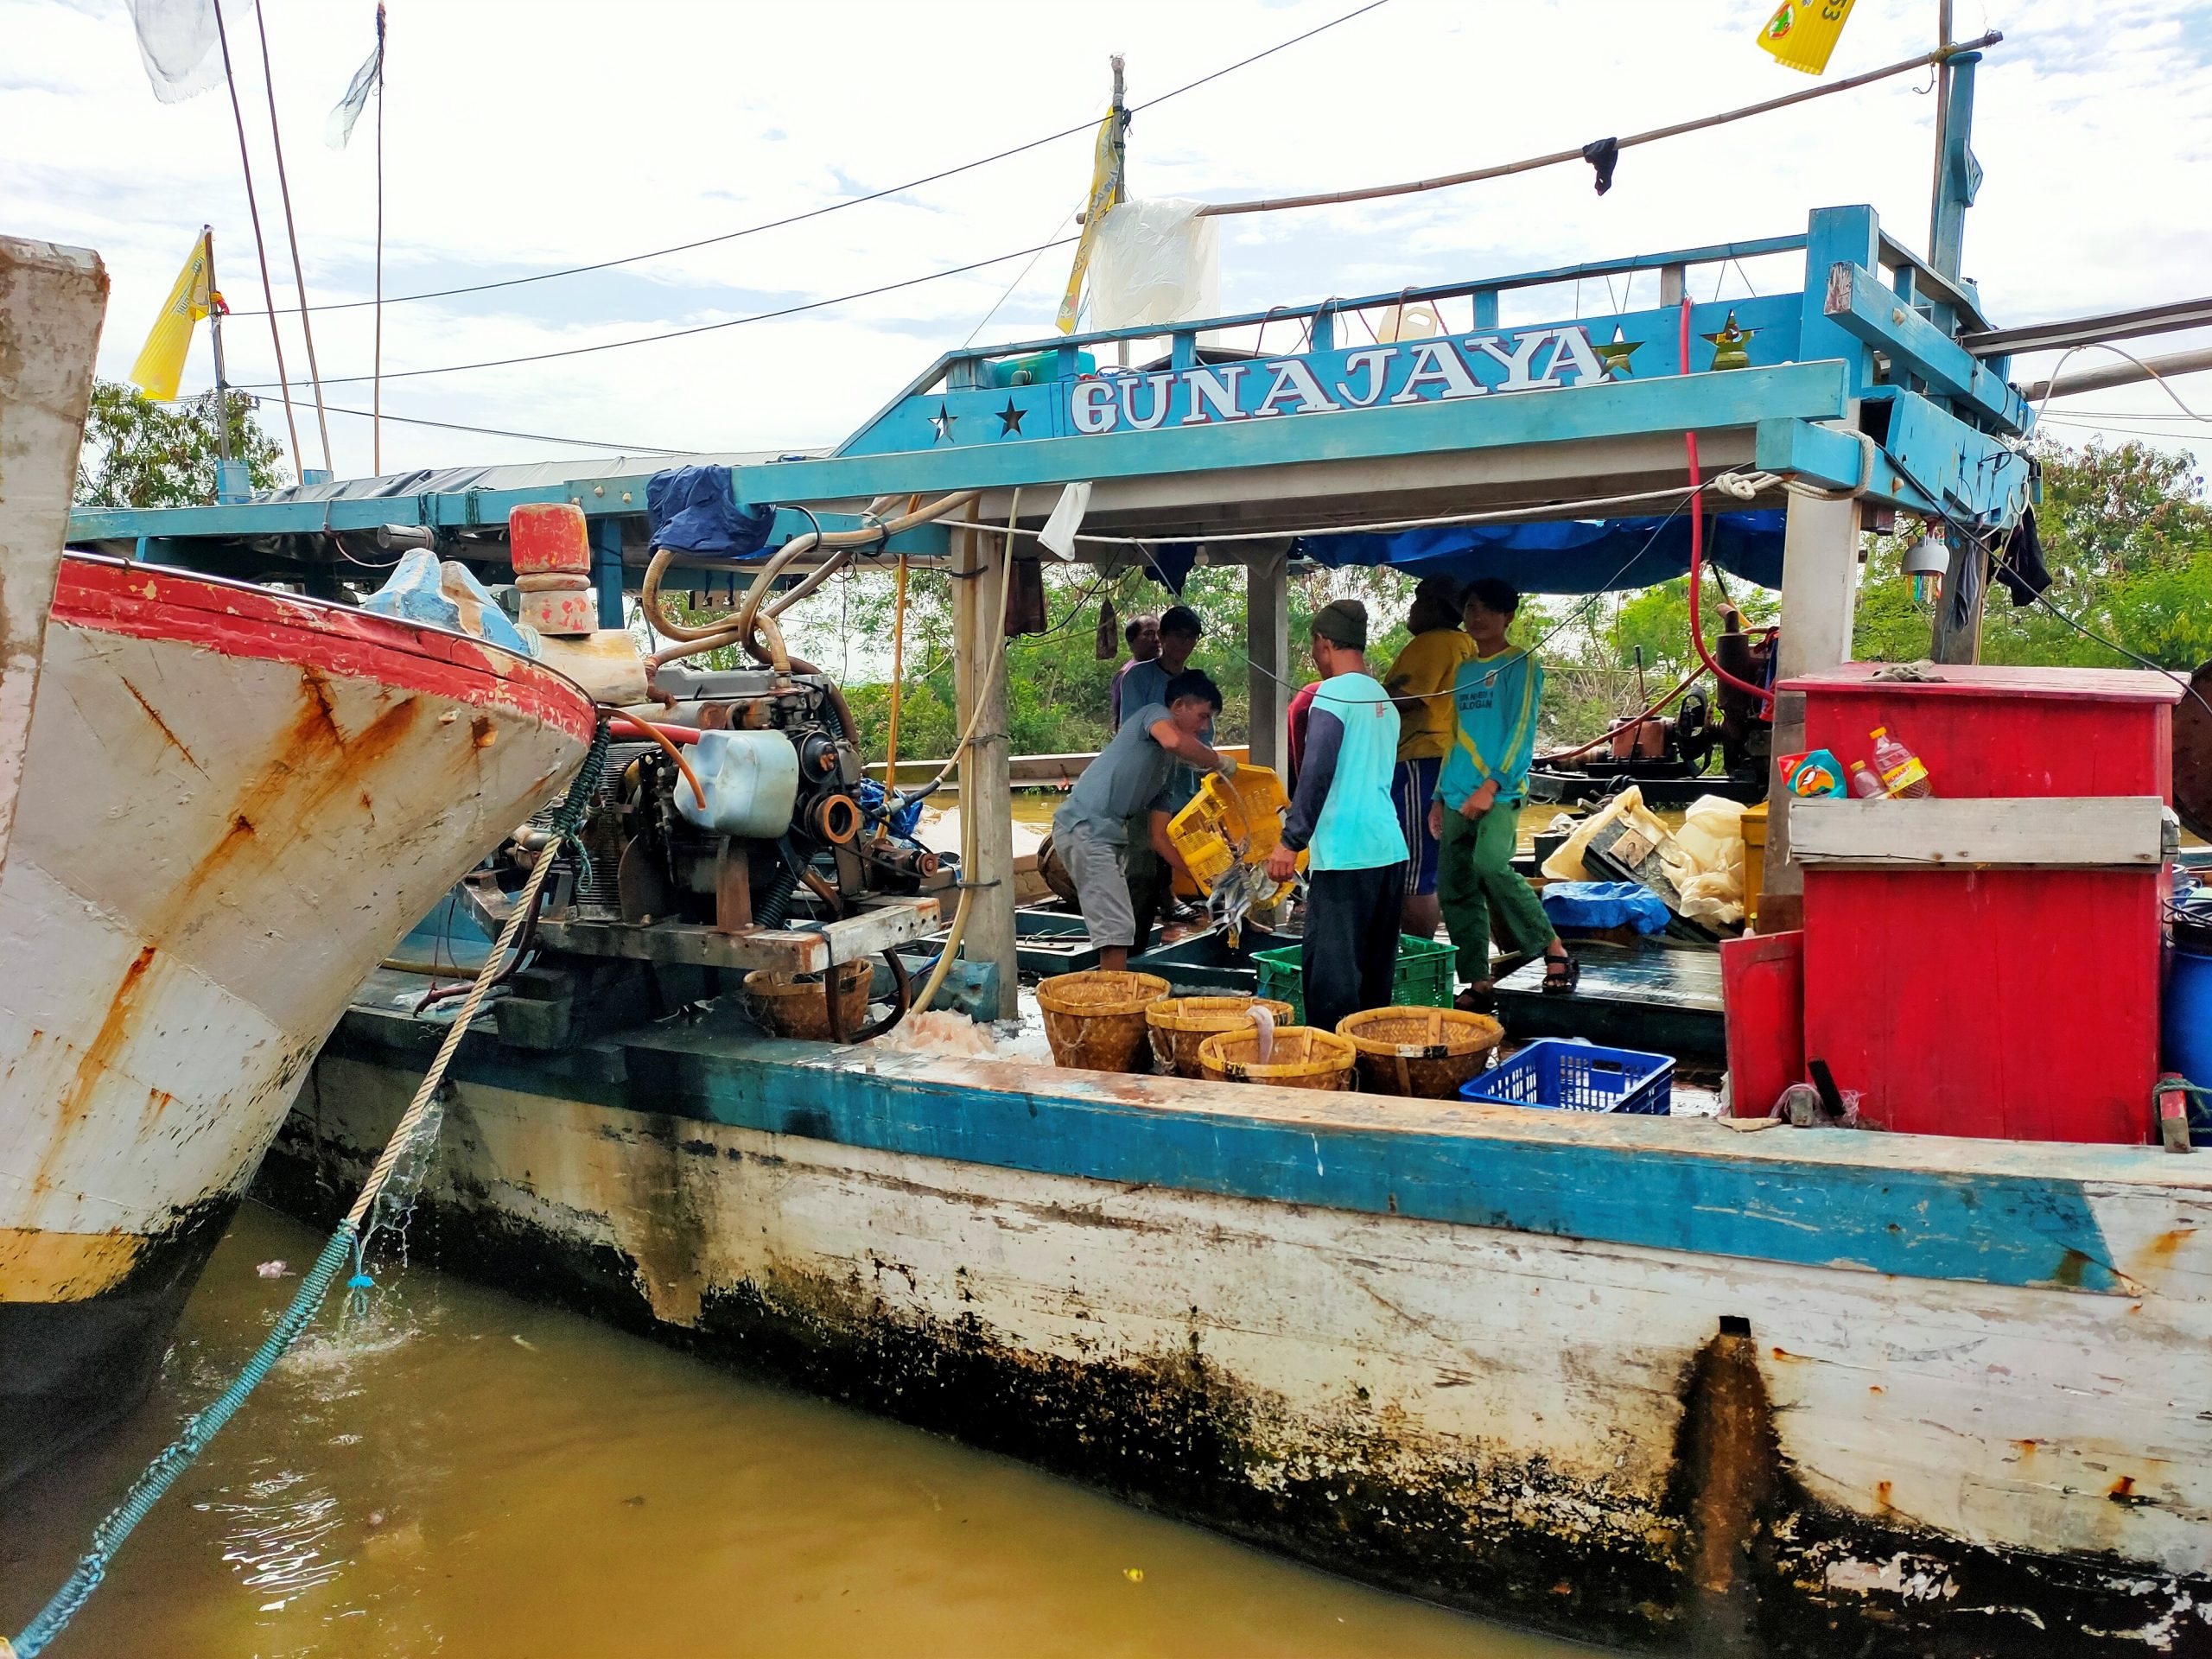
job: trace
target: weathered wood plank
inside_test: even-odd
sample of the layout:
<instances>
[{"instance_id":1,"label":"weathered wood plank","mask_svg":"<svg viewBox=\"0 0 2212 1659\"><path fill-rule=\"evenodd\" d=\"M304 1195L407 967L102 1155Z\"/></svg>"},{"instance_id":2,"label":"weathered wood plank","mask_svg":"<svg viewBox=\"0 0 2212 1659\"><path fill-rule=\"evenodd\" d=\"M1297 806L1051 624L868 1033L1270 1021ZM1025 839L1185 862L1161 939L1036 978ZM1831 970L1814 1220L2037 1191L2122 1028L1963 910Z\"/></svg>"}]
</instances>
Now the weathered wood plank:
<instances>
[{"instance_id":1,"label":"weathered wood plank","mask_svg":"<svg viewBox=\"0 0 2212 1659\"><path fill-rule=\"evenodd\" d=\"M2068 868L2136 867L2155 870L2164 855L2165 804L2155 796L2037 798L1802 799L1790 804L1791 856L1800 864L1885 868L1993 867Z\"/></svg>"},{"instance_id":2,"label":"weathered wood plank","mask_svg":"<svg viewBox=\"0 0 2212 1659\"><path fill-rule=\"evenodd\" d=\"M737 933L697 925L668 922L643 925L582 919L541 923L539 935L552 948L582 954L696 966L800 973L820 972L832 964L879 954L888 946L922 937L939 925L939 905L932 897L880 900L855 916L812 930L753 930Z\"/></svg>"}]
</instances>

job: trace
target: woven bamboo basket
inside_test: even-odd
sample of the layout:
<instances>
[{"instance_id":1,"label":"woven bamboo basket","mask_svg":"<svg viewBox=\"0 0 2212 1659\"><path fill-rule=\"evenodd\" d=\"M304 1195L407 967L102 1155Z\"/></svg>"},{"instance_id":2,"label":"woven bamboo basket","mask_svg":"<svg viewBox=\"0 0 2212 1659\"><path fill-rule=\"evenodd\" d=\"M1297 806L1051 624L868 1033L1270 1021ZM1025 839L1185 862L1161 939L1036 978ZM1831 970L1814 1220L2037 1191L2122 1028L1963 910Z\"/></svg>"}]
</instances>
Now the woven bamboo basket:
<instances>
[{"instance_id":1,"label":"woven bamboo basket","mask_svg":"<svg viewBox=\"0 0 2212 1659\"><path fill-rule=\"evenodd\" d=\"M1172 997L1155 1002L1146 1011L1152 1049L1157 1065L1187 1078L1201 1077L1198 1049L1207 1036L1253 1026L1252 1009L1264 1007L1273 1016L1277 1027L1287 1027L1294 1018L1288 1002L1243 995L1228 995Z\"/></svg>"},{"instance_id":2,"label":"woven bamboo basket","mask_svg":"<svg viewBox=\"0 0 2212 1659\"><path fill-rule=\"evenodd\" d=\"M745 1000L756 1016L781 1036L826 1041L831 1039L827 998L820 975L802 977L766 970L751 970L741 986ZM873 967L869 960L859 959L836 966L840 1029L849 1035L866 1023Z\"/></svg>"},{"instance_id":3,"label":"woven bamboo basket","mask_svg":"<svg viewBox=\"0 0 2212 1659\"><path fill-rule=\"evenodd\" d=\"M1055 1063L1063 1067L1122 1072L1147 1070L1147 1008L1170 993L1168 982L1156 976L1128 971L1095 970L1050 977L1039 982L1035 993Z\"/></svg>"},{"instance_id":4,"label":"woven bamboo basket","mask_svg":"<svg viewBox=\"0 0 2212 1659\"><path fill-rule=\"evenodd\" d=\"M1489 1016L1448 1008L1421 1007L1392 1007L1355 1013L1338 1022L1337 1032L1355 1047L1362 1087L1370 1092L1439 1099L1457 1097L1460 1085L1482 1071L1504 1034L1502 1024Z\"/></svg>"},{"instance_id":5,"label":"woven bamboo basket","mask_svg":"<svg viewBox=\"0 0 2212 1659\"><path fill-rule=\"evenodd\" d=\"M1252 1028L1218 1033L1204 1039L1198 1051L1204 1076L1215 1080L1268 1084L1275 1086L1325 1090L1351 1090L1354 1087L1355 1050L1348 1039L1311 1027L1285 1027L1275 1029L1269 1059L1263 1064L1256 1059L1258 1031Z\"/></svg>"}]
</instances>

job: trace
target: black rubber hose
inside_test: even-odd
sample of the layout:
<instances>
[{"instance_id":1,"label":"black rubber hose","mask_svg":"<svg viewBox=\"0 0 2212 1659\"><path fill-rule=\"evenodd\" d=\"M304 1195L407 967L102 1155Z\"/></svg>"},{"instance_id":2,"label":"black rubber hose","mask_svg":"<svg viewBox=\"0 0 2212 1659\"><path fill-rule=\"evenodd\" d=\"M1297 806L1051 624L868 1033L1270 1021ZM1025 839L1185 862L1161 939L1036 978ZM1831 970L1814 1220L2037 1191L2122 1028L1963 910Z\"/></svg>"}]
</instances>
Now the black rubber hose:
<instances>
[{"instance_id":1,"label":"black rubber hose","mask_svg":"<svg viewBox=\"0 0 2212 1659\"><path fill-rule=\"evenodd\" d=\"M868 1025L852 1034L849 1040L855 1043L868 1041L887 1032L902 1019L910 1007L912 995L911 979L895 950L887 948L881 956L890 970L894 982L894 1006L892 1012L883 1019Z\"/></svg>"}]
</instances>

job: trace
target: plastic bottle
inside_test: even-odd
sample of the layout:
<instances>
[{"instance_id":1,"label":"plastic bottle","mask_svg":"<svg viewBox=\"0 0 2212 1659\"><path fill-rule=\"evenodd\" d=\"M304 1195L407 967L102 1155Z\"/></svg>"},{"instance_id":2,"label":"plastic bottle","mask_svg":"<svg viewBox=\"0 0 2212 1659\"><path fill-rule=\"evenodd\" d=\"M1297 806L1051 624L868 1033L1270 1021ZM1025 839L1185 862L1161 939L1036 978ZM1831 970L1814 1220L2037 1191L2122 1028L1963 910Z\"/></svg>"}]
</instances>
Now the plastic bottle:
<instances>
[{"instance_id":1,"label":"plastic bottle","mask_svg":"<svg viewBox=\"0 0 2212 1659\"><path fill-rule=\"evenodd\" d=\"M1856 760L1850 764L1850 784L1853 795L1859 798L1878 798L1885 797L1887 791L1865 760Z\"/></svg>"},{"instance_id":2,"label":"plastic bottle","mask_svg":"<svg viewBox=\"0 0 2212 1659\"><path fill-rule=\"evenodd\" d=\"M1916 753L1898 740L1890 735L1885 728L1876 728L1869 734L1872 741L1872 764L1887 795L1893 798L1923 798L1932 794L1927 768Z\"/></svg>"}]
</instances>

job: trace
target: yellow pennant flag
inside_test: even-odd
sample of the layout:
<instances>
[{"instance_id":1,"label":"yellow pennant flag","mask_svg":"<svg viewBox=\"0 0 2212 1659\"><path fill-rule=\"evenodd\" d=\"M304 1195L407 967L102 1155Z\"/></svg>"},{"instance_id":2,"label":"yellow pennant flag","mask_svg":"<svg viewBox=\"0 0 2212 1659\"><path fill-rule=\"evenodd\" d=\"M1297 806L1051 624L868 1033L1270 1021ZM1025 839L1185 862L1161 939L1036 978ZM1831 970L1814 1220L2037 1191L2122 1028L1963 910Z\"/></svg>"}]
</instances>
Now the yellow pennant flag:
<instances>
[{"instance_id":1,"label":"yellow pennant flag","mask_svg":"<svg viewBox=\"0 0 2212 1659\"><path fill-rule=\"evenodd\" d=\"M1100 226L1108 211L1123 199L1122 177L1122 111L1115 110L1102 120L1095 142L1093 176L1085 209L1083 230L1077 248L1067 286L1056 318L1058 331L1065 334L1074 332L1080 305L1081 289Z\"/></svg>"},{"instance_id":2,"label":"yellow pennant flag","mask_svg":"<svg viewBox=\"0 0 2212 1659\"><path fill-rule=\"evenodd\" d=\"M1784 66L1816 76L1823 72L1851 11L1853 0L1783 0L1761 30L1758 43Z\"/></svg>"},{"instance_id":3,"label":"yellow pennant flag","mask_svg":"<svg viewBox=\"0 0 2212 1659\"><path fill-rule=\"evenodd\" d=\"M195 323L210 315L213 283L211 245L208 232L204 227L175 283L131 370L130 378L150 397L162 401L175 400Z\"/></svg>"}]
</instances>

